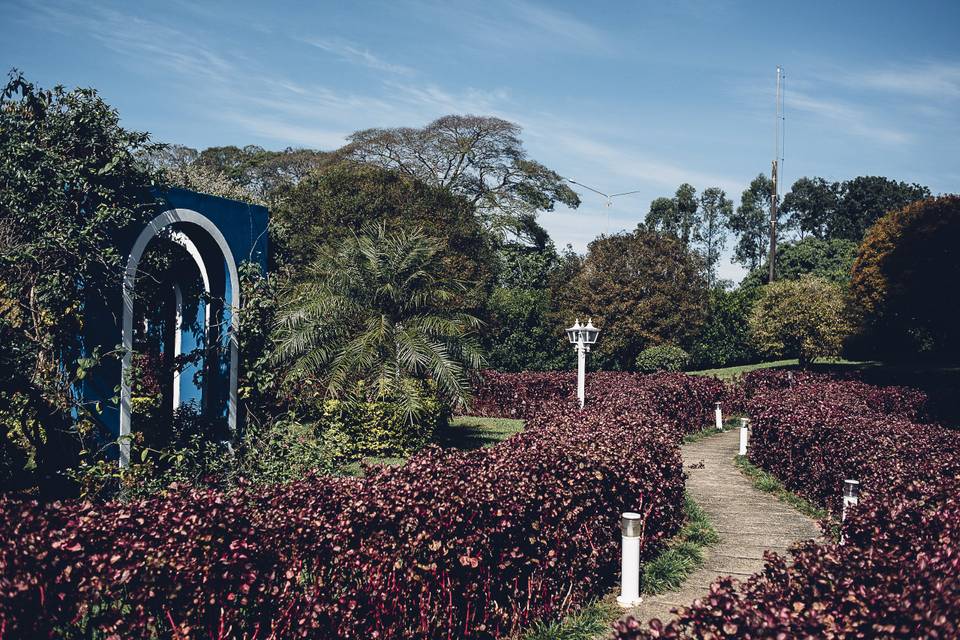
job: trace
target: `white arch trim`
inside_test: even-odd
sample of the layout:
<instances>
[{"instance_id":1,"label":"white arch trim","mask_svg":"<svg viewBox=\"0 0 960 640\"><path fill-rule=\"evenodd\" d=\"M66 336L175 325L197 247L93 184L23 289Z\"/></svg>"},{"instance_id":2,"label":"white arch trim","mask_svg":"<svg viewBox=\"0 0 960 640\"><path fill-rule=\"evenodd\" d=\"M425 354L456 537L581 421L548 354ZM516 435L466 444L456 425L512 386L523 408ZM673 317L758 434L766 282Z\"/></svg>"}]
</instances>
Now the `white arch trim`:
<instances>
[{"instance_id":1,"label":"white arch trim","mask_svg":"<svg viewBox=\"0 0 960 640\"><path fill-rule=\"evenodd\" d=\"M182 231L175 230L169 233L169 240L182 246L193 260L201 275L204 291L208 298L211 294L210 277L204 260L195 243ZM175 314L174 343L173 353L175 357L182 355L183 309L182 291L179 285L175 283L174 286L176 310ZM173 409L180 408L181 392L180 394L181 373L178 369L173 372L173 387L172 391ZM204 332L209 331L210 323L210 305L208 301L204 306Z\"/></svg>"},{"instance_id":2,"label":"white arch trim","mask_svg":"<svg viewBox=\"0 0 960 640\"><path fill-rule=\"evenodd\" d=\"M154 218L138 236L128 258L123 285L123 306L122 337L123 355L121 371L120 416L120 467L129 465L132 409L132 393L131 384L133 341L134 300L136 276L140 260L150 241L161 233L168 226L182 222L194 224L204 230L216 243L226 262L231 287L229 340L230 352L230 374L228 408L228 424L231 431L235 431L237 418L238 358L237 334L239 329L240 285L236 262L224 236L210 219L193 210L176 208L165 211ZM203 261L193 242L184 234L174 232L173 237L176 242L185 237L190 245L183 245L197 261L204 278L205 288L209 294L209 281Z\"/></svg>"}]
</instances>

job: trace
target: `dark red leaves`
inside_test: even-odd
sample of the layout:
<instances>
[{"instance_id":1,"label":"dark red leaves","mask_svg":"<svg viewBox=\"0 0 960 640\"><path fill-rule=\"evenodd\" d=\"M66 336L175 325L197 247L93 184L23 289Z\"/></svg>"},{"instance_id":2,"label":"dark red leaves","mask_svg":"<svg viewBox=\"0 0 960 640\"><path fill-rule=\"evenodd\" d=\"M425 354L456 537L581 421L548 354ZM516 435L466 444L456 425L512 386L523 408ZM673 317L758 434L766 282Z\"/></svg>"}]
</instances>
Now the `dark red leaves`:
<instances>
[{"instance_id":1,"label":"dark red leaves","mask_svg":"<svg viewBox=\"0 0 960 640\"><path fill-rule=\"evenodd\" d=\"M477 404L487 414L529 417L526 430L493 448L462 452L432 448L416 455L403 467L381 469L362 479L321 477L265 488L244 487L230 494L179 488L167 496L127 503L40 505L8 499L0 500L0 626L8 638L98 637L293 638L501 638L538 619L555 618L609 587L618 574L619 514L627 509L647 515L643 550L648 555L681 525L684 488L677 435L701 427L724 389L715 381L678 375L597 374L589 377L587 411L575 408L569 374L487 375L478 387Z\"/></svg>"}]
</instances>

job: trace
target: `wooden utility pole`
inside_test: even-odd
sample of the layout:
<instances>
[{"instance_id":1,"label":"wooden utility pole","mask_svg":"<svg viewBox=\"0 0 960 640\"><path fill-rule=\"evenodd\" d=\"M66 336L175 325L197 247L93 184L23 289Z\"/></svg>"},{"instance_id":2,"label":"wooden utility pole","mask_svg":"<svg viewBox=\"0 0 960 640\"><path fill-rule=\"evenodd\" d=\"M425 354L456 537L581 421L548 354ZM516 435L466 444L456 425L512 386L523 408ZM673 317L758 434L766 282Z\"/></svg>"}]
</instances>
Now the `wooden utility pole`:
<instances>
[{"instance_id":1,"label":"wooden utility pole","mask_svg":"<svg viewBox=\"0 0 960 640\"><path fill-rule=\"evenodd\" d=\"M770 229L768 263L769 267L768 283L772 283L775 279L775 267L777 236L778 187L779 183L778 170L781 151L781 129L783 116L782 89L782 68L777 65L776 92L775 152L771 170L772 188L770 203Z\"/></svg>"}]
</instances>

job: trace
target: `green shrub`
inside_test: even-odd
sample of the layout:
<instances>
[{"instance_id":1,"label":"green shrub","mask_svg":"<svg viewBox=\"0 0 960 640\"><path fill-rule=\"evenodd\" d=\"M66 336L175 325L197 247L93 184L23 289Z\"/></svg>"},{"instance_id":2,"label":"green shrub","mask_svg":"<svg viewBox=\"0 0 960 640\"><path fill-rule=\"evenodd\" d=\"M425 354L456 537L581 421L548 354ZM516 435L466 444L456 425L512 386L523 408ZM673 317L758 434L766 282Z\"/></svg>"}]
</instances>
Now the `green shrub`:
<instances>
[{"instance_id":1,"label":"green shrub","mask_svg":"<svg viewBox=\"0 0 960 640\"><path fill-rule=\"evenodd\" d=\"M319 427L325 439L340 441L344 447L343 456L348 459L358 459L365 456L386 457L404 457L422 448L432 439L435 432L446 424L448 417L446 408L437 398L431 397L424 402L423 410L411 419L406 413L403 406L397 403L376 401L365 402L355 401L327 400L323 404L323 413Z\"/></svg>"},{"instance_id":2,"label":"green shrub","mask_svg":"<svg viewBox=\"0 0 960 640\"><path fill-rule=\"evenodd\" d=\"M317 425L302 423L291 417L285 417L263 425L248 425L237 461L235 473L252 482L259 484L285 482L301 478L311 472L328 473L336 471L346 460L351 449L351 444L342 433L318 432Z\"/></svg>"},{"instance_id":3,"label":"green shrub","mask_svg":"<svg viewBox=\"0 0 960 640\"><path fill-rule=\"evenodd\" d=\"M682 371L687 365L689 361L689 355L682 349L674 345L665 344L645 349L638 356L636 362L637 371L648 373L660 371L668 371L673 372Z\"/></svg>"}]
</instances>

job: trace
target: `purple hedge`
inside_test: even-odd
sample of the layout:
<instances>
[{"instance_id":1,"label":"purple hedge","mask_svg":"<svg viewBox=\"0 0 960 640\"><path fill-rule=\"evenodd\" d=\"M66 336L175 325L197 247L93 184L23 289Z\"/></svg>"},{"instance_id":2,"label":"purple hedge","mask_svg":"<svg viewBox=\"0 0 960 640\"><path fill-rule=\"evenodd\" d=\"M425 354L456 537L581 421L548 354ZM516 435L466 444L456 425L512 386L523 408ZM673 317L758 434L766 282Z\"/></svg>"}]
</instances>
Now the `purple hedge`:
<instances>
[{"instance_id":1,"label":"purple hedge","mask_svg":"<svg viewBox=\"0 0 960 640\"><path fill-rule=\"evenodd\" d=\"M591 389L595 399L583 413L558 392L551 404L540 404L523 432L492 448L463 452L428 448L401 467L381 469L362 479L321 477L265 488L242 487L230 493L176 489L161 497L134 502L38 504L9 498L0 499L0 638L503 638L535 620L557 618L607 588L618 574L618 513L629 508L645 515L643 554L649 555L682 524L683 480L677 435L703 425L719 387L682 376L640 376L605 374Z\"/></svg>"},{"instance_id":2,"label":"purple hedge","mask_svg":"<svg viewBox=\"0 0 960 640\"><path fill-rule=\"evenodd\" d=\"M656 619L649 626L633 619L618 626L617 639L670 638L954 638L960 636L960 478L960 442L955 431L918 421L926 411L923 395L901 387L871 387L855 381L840 381L816 376L794 379L793 387L768 374L754 381L746 394L753 423L750 460L780 478L786 486L838 513L843 478L854 478L862 481L861 501L842 526L845 545L807 543L792 551L791 560L769 553L764 570L742 584L726 578L713 583L709 595L681 611L678 618L666 626Z\"/></svg>"}]
</instances>

